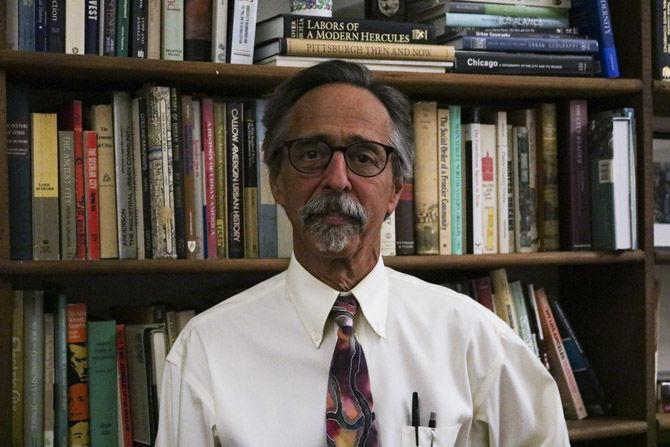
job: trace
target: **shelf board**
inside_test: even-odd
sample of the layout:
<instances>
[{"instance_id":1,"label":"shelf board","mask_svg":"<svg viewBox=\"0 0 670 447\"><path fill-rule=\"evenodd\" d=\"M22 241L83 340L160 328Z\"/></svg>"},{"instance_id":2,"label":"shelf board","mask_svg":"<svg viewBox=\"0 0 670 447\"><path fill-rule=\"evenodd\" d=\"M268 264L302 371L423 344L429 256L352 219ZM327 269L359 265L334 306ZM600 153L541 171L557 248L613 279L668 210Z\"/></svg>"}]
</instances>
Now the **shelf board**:
<instances>
[{"instance_id":1,"label":"shelf board","mask_svg":"<svg viewBox=\"0 0 670 447\"><path fill-rule=\"evenodd\" d=\"M670 82L666 81L654 80L652 88L653 88L653 99L654 115L659 115L666 116L670 114Z\"/></svg>"},{"instance_id":2,"label":"shelf board","mask_svg":"<svg viewBox=\"0 0 670 447\"><path fill-rule=\"evenodd\" d=\"M654 252L654 256L656 264L670 264L670 248L657 248Z\"/></svg>"},{"instance_id":3,"label":"shelf board","mask_svg":"<svg viewBox=\"0 0 670 447\"><path fill-rule=\"evenodd\" d=\"M146 82L169 83L175 85L235 94L261 93L270 89L300 69L255 65L226 64L206 62L154 60L90 55L76 55L0 50L0 68L12 75L27 79L42 80L50 84L60 82L70 86L73 81L82 84L98 85L99 81L140 84ZM633 95L642 91L642 81L638 79L617 79L535 76L516 76L490 75L375 72L374 76L381 82L397 87L410 95L457 100L479 99L483 98L500 100L504 99L563 98L592 98Z\"/></svg>"},{"instance_id":4,"label":"shelf board","mask_svg":"<svg viewBox=\"0 0 670 447\"><path fill-rule=\"evenodd\" d=\"M648 429L648 425L646 421L603 418L587 418L579 421L567 421L569 436L571 442L592 440L642 434L646 433Z\"/></svg>"},{"instance_id":5,"label":"shelf board","mask_svg":"<svg viewBox=\"0 0 670 447\"><path fill-rule=\"evenodd\" d=\"M192 274L215 273L271 273L283 271L288 265L288 259L223 259L221 260L112 260L88 261L0 261L0 276L63 275L110 274ZM385 265L398 270L413 271L444 269L481 269L522 266L580 265L601 264L632 263L644 261L644 252L639 250L619 253L603 252L553 252L522 254L491 255L433 256L409 256L385 257Z\"/></svg>"},{"instance_id":6,"label":"shelf board","mask_svg":"<svg viewBox=\"0 0 670 447\"><path fill-rule=\"evenodd\" d=\"M657 429L660 431L670 431L670 414L666 413L657 413L656 415L657 425Z\"/></svg>"}]
</instances>

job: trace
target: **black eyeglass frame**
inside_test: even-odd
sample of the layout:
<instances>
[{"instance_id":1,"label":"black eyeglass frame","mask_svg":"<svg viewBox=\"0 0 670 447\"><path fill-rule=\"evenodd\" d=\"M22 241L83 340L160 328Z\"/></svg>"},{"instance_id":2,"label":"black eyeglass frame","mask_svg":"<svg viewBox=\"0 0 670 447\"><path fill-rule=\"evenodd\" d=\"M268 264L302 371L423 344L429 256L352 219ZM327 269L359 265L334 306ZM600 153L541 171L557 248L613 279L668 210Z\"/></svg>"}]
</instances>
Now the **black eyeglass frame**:
<instances>
[{"instance_id":1,"label":"black eyeglass frame","mask_svg":"<svg viewBox=\"0 0 670 447\"><path fill-rule=\"evenodd\" d=\"M345 162L349 170L361 177L371 178L380 175L386 167L391 154L397 152L397 149L391 146L374 141L368 140L355 141L347 145L333 145L319 138L306 137L283 141L281 148L286 148L289 162L294 169L301 173L310 175L313 174L317 174L325 171L329 165L335 152L342 152L344 156ZM346 153L352 145L370 143L375 144L383 148L386 154L386 158L383 165L378 173L371 175L364 175L359 173L350 166ZM316 171L305 171L297 167L294 163L291 156L291 149L295 143L300 142L301 141L315 141L326 145L331 151L330 156L324 167Z\"/></svg>"}]
</instances>

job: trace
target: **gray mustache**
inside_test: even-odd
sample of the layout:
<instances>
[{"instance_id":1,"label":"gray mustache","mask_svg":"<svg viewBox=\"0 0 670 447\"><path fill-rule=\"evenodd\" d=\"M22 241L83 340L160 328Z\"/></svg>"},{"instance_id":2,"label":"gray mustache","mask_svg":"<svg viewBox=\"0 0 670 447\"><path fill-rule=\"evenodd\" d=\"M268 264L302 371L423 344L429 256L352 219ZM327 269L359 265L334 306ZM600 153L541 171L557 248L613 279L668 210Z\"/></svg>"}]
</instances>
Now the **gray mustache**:
<instances>
[{"instance_id":1,"label":"gray mustache","mask_svg":"<svg viewBox=\"0 0 670 447\"><path fill-rule=\"evenodd\" d=\"M356 227L363 228L367 225L367 215L361 204L345 194L325 194L310 200L300 209L299 216L303 225L309 225L313 218L326 214L336 213L349 218L357 222Z\"/></svg>"}]
</instances>

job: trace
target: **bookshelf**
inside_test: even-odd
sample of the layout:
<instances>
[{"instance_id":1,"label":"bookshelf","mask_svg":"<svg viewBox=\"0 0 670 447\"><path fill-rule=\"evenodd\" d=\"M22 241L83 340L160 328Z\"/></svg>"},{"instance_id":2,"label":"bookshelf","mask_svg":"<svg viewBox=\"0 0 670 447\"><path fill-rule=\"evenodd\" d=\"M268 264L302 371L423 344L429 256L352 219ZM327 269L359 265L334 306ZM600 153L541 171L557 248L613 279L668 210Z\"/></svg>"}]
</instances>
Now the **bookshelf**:
<instances>
[{"instance_id":1,"label":"bookshelf","mask_svg":"<svg viewBox=\"0 0 670 447\"><path fill-rule=\"evenodd\" d=\"M655 261L670 262L670 255L653 251L652 230L651 122L654 112L670 109L670 87L651 80L650 4L645 0L635 0L610 3L623 78L619 79L441 74L375 73L378 80L393 85L416 99L438 99L455 103L520 104L576 98L586 98L593 109L624 106L635 107L637 117L640 250L628 252L550 252L534 254L388 257L387 266L431 279L502 267L523 271L541 283L546 273L557 279L557 292L615 409L612 417L568 422L573 445L655 445L657 433L654 374L655 316L652 293ZM178 86L190 91L241 96L263 94L294 73L295 69L253 66L20 52L0 50L0 366L0 423L0 439L10 439L11 365L11 287L38 287L46 281L67 288L72 301L81 300L99 308L118 301L149 302L158 293L175 302L200 307L213 304L232 291L247 287L286 268L287 259L178 261L147 260L71 261L10 261L9 256L9 222L6 144L6 82L18 79L58 97L59 91L93 93L101 88L135 90L148 81ZM0 2L0 49L4 46L4 2Z\"/></svg>"}]
</instances>

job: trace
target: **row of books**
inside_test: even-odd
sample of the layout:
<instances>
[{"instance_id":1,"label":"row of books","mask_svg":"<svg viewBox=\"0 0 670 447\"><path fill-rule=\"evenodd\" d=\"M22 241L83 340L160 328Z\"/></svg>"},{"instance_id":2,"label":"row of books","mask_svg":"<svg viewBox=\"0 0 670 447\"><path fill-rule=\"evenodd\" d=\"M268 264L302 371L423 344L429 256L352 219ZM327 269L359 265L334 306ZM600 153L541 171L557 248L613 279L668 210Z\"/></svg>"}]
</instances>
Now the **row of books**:
<instances>
[{"instance_id":1,"label":"row of books","mask_svg":"<svg viewBox=\"0 0 670 447\"><path fill-rule=\"evenodd\" d=\"M662 80L666 81L670 80L670 0L654 0L652 3L652 33L653 49L654 79Z\"/></svg>"},{"instance_id":2,"label":"row of books","mask_svg":"<svg viewBox=\"0 0 670 447\"><path fill-rule=\"evenodd\" d=\"M131 447L134 441L143 445L152 445L157 431L159 401L162 375L168 350L179 332L195 313L191 310L169 311L163 305L115 309L117 320L99 320L89 317L85 303L68 303L65 294L47 290L16 290L14 294L12 329L12 445L67 446L109 445Z\"/></svg>"},{"instance_id":3,"label":"row of books","mask_svg":"<svg viewBox=\"0 0 670 447\"><path fill-rule=\"evenodd\" d=\"M157 59L225 62L250 64L252 60L253 46L258 0L124 0L39 0L33 1L7 0L7 48L26 51L84 54Z\"/></svg>"},{"instance_id":4,"label":"row of books","mask_svg":"<svg viewBox=\"0 0 670 447\"><path fill-rule=\"evenodd\" d=\"M670 247L670 139L670 135L658 133L654 135L653 144L653 169L654 201L654 245L658 247Z\"/></svg>"},{"instance_id":5,"label":"row of books","mask_svg":"<svg viewBox=\"0 0 670 447\"><path fill-rule=\"evenodd\" d=\"M484 276L477 277L449 285L452 288L468 295L493 312L509 325L515 332L538 357L555 379L558 386L565 415L567 419L581 419L589 415L604 415L610 412L611 406L579 340L559 301L550 295L542 288L516 280L510 280L505 269L497 269Z\"/></svg>"},{"instance_id":6,"label":"row of books","mask_svg":"<svg viewBox=\"0 0 670 447\"><path fill-rule=\"evenodd\" d=\"M532 108L512 110L442 105L432 101L421 101L414 104L414 121L416 152L416 165L413 183L415 236L408 238L401 229L409 227L402 197L396 211L396 254L413 254L401 248L411 245L405 239L414 239L416 254L486 254L562 250L617 250L637 248L637 206L635 181L635 123L632 108L602 112L588 116L586 100L573 100L560 104L544 103Z\"/></svg>"},{"instance_id":7,"label":"row of books","mask_svg":"<svg viewBox=\"0 0 670 447\"><path fill-rule=\"evenodd\" d=\"M431 25L438 36L438 43L453 45L456 50L456 71L469 73L558 74L585 76L600 74L610 78L619 76L618 63L608 2L597 0L548 1L520 0L512 2L505 0L439 0L432 2L414 0L407 3L407 19Z\"/></svg>"}]
</instances>

